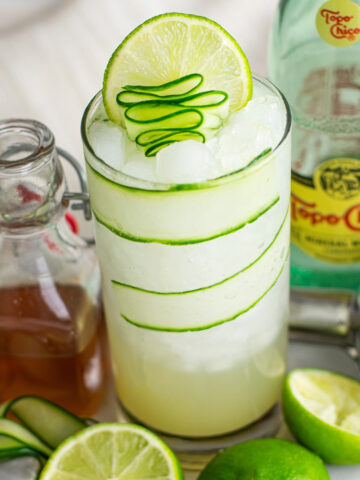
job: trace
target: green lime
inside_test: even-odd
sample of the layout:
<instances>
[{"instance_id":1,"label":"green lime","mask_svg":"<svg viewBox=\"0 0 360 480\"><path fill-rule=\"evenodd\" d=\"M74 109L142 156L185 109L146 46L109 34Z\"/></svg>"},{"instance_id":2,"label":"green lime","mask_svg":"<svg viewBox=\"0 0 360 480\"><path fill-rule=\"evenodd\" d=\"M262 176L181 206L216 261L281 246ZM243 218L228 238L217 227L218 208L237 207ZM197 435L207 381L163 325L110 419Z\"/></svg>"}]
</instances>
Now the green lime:
<instances>
[{"instance_id":1,"label":"green lime","mask_svg":"<svg viewBox=\"0 0 360 480\"><path fill-rule=\"evenodd\" d=\"M133 424L103 423L85 429L64 441L54 452L50 457L41 475L40 480L72 480L76 479L97 480L128 479L135 480L139 479L166 480L183 480L182 470L175 456L166 444L153 433L142 427Z\"/></svg>"},{"instance_id":2,"label":"green lime","mask_svg":"<svg viewBox=\"0 0 360 480\"><path fill-rule=\"evenodd\" d=\"M284 385L283 396L283 410L286 421L291 431L299 441L320 455L327 463L336 464L355 464L360 463L360 383L356 380L330 371L318 369L298 369L292 371L287 377Z\"/></svg>"},{"instance_id":3,"label":"green lime","mask_svg":"<svg viewBox=\"0 0 360 480\"><path fill-rule=\"evenodd\" d=\"M235 111L243 107L252 96L252 81L250 69L246 56L231 35L215 22L203 17L188 14L170 13L152 17L132 31L117 48L110 59L105 71L103 87L103 99L106 111L110 119L117 123L122 123L122 114L117 101L117 96L124 86L131 85L157 86L165 83L174 81L187 75L198 74L203 76L204 80L199 91L218 90L226 92L229 96L231 111Z\"/></svg>"},{"instance_id":4,"label":"green lime","mask_svg":"<svg viewBox=\"0 0 360 480\"><path fill-rule=\"evenodd\" d=\"M326 469L321 459L316 455L310 452L306 449L294 443L279 439L270 438L264 439L253 440L235 445L227 449L215 457L205 468L199 476L198 480L252 480L256 479L267 480L329 480L330 478Z\"/></svg>"}]
</instances>

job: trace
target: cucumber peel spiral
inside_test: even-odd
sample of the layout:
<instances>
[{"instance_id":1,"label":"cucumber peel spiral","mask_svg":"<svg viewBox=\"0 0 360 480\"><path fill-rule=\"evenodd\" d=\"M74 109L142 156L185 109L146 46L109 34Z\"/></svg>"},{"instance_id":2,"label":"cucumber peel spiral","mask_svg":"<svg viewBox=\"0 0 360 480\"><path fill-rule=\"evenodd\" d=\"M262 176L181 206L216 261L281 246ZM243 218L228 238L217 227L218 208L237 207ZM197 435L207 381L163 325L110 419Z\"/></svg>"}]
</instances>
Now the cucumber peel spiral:
<instances>
[{"instance_id":1,"label":"cucumber peel spiral","mask_svg":"<svg viewBox=\"0 0 360 480\"><path fill-rule=\"evenodd\" d=\"M225 91L217 90L199 91L204 79L201 74L193 73L164 84L155 86L127 85L119 92L116 98L117 103L121 110L121 118L128 135L145 153L147 157L155 156L159 150L175 142L192 139L203 143L215 134L229 114L229 96Z\"/></svg>"}]
</instances>

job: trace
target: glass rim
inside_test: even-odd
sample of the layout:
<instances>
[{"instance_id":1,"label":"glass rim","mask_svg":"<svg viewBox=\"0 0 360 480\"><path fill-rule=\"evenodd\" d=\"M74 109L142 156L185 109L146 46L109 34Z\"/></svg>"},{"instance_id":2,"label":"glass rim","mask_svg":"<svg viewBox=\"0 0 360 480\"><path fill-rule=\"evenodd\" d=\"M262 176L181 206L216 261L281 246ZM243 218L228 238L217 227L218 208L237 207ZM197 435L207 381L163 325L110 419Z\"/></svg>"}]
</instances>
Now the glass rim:
<instances>
[{"instance_id":1,"label":"glass rim","mask_svg":"<svg viewBox=\"0 0 360 480\"><path fill-rule=\"evenodd\" d=\"M7 135L18 134L26 135L34 140L34 146L28 153L16 159L7 160L2 158L0 153L0 173L15 173L20 172L24 173L34 169L46 159L50 159L55 150L55 141L54 136L50 129L44 124L36 120L23 118L8 118L0 121L0 136Z\"/></svg>"},{"instance_id":2,"label":"glass rim","mask_svg":"<svg viewBox=\"0 0 360 480\"><path fill-rule=\"evenodd\" d=\"M93 96L85 109L81 121L81 135L83 144L99 164L106 170L111 173L110 177L101 171L99 171L87 160L85 154L85 161L91 168L111 182L129 189L133 189L147 191L152 191L187 190L199 189L218 185L225 179L231 179L237 177L238 174L247 170L258 157L253 158L245 167L222 175L218 177L203 180L198 182L182 184L174 183L169 183L144 179L132 176L114 168L108 164L100 157L95 152L88 137L87 131L89 115L93 106L102 96L102 89ZM287 100L281 91L269 79L257 74L252 74L252 78L272 91L282 102L286 119L282 136L276 146L264 155L260 154L257 164L262 165L271 156L277 152L288 137L290 132L292 121L291 109ZM127 182L121 181L121 178L129 180Z\"/></svg>"}]
</instances>

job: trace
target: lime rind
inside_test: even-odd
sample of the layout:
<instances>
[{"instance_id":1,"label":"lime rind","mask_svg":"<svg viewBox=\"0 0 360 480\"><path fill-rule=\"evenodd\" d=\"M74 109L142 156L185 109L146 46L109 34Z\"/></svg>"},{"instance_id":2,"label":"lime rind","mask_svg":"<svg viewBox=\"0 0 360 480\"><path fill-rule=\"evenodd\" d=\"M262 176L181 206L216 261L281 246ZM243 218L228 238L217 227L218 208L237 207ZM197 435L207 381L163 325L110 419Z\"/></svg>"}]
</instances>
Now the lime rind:
<instances>
[{"instance_id":1,"label":"lime rind","mask_svg":"<svg viewBox=\"0 0 360 480\"><path fill-rule=\"evenodd\" d=\"M235 111L243 107L252 96L252 81L248 61L242 50L231 35L215 22L204 17L189 14L169 13L154 17L146 21L130 33L113 53L105 70L103 86L104 105L110 119L117 123L122 123L121 113L117 105L116 97L124 85L142 85L155 86L174 81L183 76L198 73L204 76L204 82L200 90L212 90L220 89L228 93L230 100L230 111ZM162 29L165 21L167 27Z\"/></svg>"},{"instance_id":2,"label":"lime rind","mask_svg":"<svg viewBox=\"0 0 360 480\"><path fill-rule=\"evenodd\" d=\"M230 447L220 453L214 458L210 462L200 474L198 480L231 480L235 479L250 480L260 479L299 480L330 480L329 475L321 459L316 455L299 445L285 440L274 438L262 438L243 442Z\"/></svg>"},{"instance_id":3,"label":"lime rind","mask_svg":"<svg viewBox=\"0 0 360 480\"><path fill-rule=\"evenodd\" d=\"M334 397L320 390L320 395L318 396L319 390L317 386L308 395L308 403L304 398L304 394L300 394L297 387L293 385L300 377L319 376L330 378L333 385L339 382L345 382L352 388L358 391L357 400L353 399L353 406L360 406L360 384L356 379L328 370L307 368L293 370L288 376L285 382L283 392L283 412L287 425L295 437L299 441L322 457L329 464L343 465L360 463L360 435L342 426L332 423L333 420L337 421L337 414L338 406L334 404ZM346 396L350 406L352 395L346 392ZM357 419L360 414L360 411L355 414Z\"/></svg>"},{"instance_id":4,"label":"lime rind","mask_svg":"<svg viewBox=\"0 0 360 480\"><path fill-rule=\"evenodd\" d=\"M120 478L126 469L133 480L145 478L141 472L153 470L153 474L148 477L157 480L184 480L180 465L174 454L166 444L157 436L145 428L134 424L102 423L88 428L79 432L66 440L53 452L40 476L40 480L54 480L59 478L59 473L62 480L72 480L75 475L84 476L90 480L107 480L111 478ZM161 475L155 474L160 463ZM142 467L143 462L147 462L146 466Z\"/></svg>"}]
</instances>

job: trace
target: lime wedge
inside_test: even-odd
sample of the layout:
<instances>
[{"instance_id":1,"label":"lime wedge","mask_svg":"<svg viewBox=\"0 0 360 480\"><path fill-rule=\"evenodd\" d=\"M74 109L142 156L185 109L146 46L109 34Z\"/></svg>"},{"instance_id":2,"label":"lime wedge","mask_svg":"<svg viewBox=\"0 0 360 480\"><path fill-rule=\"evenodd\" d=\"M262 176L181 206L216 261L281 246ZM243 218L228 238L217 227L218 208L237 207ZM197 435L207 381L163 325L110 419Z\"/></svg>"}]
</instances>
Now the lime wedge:
<instances>
[{"instance_id":1,"label":"lime wedge","mask_svg":"<svg viewBox=\"0 0 360 480\"><path fill-rule=\"evenodd\" d=\"M154 434L142 427L130 424L105 423L92 426L70 437L59 446L50 457L41 475L39 480L107 480L128 479L135 480L139 479L166 480L184 480L181 468L173 452Z\"/></svg>"},{"instance_id":2,"label":"lime wedge","mask_svg":"<svg viewBox=\"0 0 360 480\"><path fill-rule=\"evenodd\" d=\"M328 464L360 464L360 384L357 380L329 371L317 369L299 369L291 372L286 379L283 392L283 410L286 421L291 431L299 441L320 455Z\"/></svg>"},{"instance_id":3,"label":"lime wedge","mask_svg":"<svg viewBox=\"0 0 360 480\"><path fill-rule=\"evenodd\" d=\"M122 123L122 113L117 102L117 96L125 87L134 86L157 86L176 81L181 77L189 75L189 81L193 81L194 74L199 74L203 76L203 81L197 91L221 90L228 94L230 111L235 111L243 107L250 100L252 93L252 80L249 66L246 56L231 35L215 22L203 17L193 15L176 13L168 13L151 18L139 26L129 34L114 52L106 68L103 86L103 99L106 111L110 119L117 123ZM169 92L173 94L180 92Z\"/></svg>"}]
</instances>

